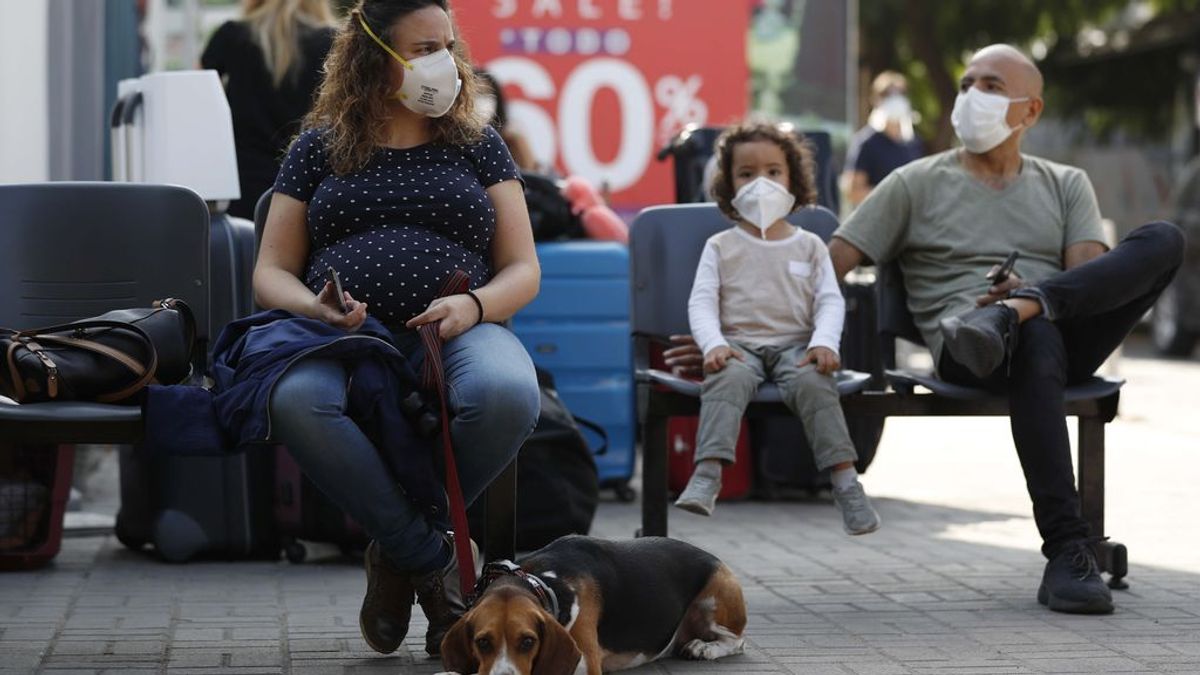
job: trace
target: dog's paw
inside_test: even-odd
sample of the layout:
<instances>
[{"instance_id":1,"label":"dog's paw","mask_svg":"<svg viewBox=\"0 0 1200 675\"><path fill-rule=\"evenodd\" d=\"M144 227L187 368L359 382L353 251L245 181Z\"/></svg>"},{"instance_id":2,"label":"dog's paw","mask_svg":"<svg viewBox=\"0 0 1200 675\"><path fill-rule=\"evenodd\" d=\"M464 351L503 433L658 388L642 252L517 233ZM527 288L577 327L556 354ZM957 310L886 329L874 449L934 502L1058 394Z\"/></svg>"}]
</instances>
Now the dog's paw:
<instances>
[{"instance_id":1,"label":"dog's paw","mask_svg":"<svg viewBox=\"0 0 1200 675\"><path fill-rule=\"evenodd\" d=\"M688 659L697 660L711 660L716 657L711 655L711 644L699 639L694 639L685 644L681 650L681 656Z\"/></svg>"},{"instance_id":2,"label":"dog's paw","mask_svg":"<svg viewBox=\"0 0 1200 675\"><path fill-rule=\"evenodd\" d=\"M694 639L685 644L680 650L680 655L684 658L695 660L715 660L728 656L744 653L744 642L740 639L733 641L725 641L721 640L708 642L698 639Z\"/></svg>"}]
</instances>

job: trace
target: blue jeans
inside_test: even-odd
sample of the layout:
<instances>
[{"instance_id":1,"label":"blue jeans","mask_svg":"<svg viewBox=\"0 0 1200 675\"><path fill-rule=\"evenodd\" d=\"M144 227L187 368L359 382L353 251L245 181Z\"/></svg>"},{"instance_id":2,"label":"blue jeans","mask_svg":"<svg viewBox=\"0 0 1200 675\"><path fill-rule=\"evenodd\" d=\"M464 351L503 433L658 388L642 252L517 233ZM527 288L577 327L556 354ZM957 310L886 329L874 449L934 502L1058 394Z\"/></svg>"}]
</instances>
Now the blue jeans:
<instances>
[{"instance_id":1,"label":"blue jeans","mask_svg":"<svg viewBox=\"0 0 1200 675\"><path fill-rule=\"evenodd\" d=\"M300 467L325 495L358 522L369 536L377 541L387 559L399 569L423 573L447 561L449 552L440 530L415 508L400 490L380 454L355 423L345 415L347 372L338 361L311 359L296 364L279 380L270 403L275 440L286 445ZM451 432L464 498L470 505L515 457L537 420L540 402L537 380L529 355L511 332L496 324L482 324L449 341L443 350L449 405L453 413Z\"/></svg>"}]
</instances>

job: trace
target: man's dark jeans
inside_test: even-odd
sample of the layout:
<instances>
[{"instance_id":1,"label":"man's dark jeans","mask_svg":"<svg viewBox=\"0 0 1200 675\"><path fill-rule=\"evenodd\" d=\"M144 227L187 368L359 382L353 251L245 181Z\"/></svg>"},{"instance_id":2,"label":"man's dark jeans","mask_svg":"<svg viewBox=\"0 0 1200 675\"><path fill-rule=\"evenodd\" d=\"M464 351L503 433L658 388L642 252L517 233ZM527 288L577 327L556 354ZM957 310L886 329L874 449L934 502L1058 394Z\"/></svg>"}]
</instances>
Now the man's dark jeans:
<instances>
[{"instance_id":1,"label":"man's dark jeans","mask_svg":"<svg viewBox=\"0 0 1200 675\"><path fill-rule=\"evenodd\" d=\"M1185 242L1181 231L1170 223L1154 222L1132 231L1114 250L1018 292L1017 296L1041 300L1045 313L1021 324L1017 348L1002 367L981 381L944 351L937 371L948 382L1008 391L1012 434L1032 500L1035 520L1044 541L1042 551L1051 558L1063 543L1089 535L1087 523L1081 517L1065 416L1064 387L1086 380L1120 344L1165 289L1181 264Z\"/></svg>"}]
</instances>

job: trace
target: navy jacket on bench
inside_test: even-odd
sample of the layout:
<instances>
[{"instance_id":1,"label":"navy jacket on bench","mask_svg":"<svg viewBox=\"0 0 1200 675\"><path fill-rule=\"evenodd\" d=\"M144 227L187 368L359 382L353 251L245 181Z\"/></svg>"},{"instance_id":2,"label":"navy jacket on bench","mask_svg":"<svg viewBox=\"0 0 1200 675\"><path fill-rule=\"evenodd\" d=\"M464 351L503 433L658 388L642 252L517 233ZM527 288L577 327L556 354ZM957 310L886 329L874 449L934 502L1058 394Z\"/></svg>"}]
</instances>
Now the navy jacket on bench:
<instances>
[{"instance_id":1,"label":"navy jacket on bench","mask_svg":"<svg viewBox=\"0 0 1200 675\"><path fill-rule=\"evenodd\" d=\"M213 389L187 385L149 386L145 402L145 451L189 455L213 455L239 451L271 441L270 396L280 377L294 364L304 358L336 359L345 363L351 375L346 412L381 451L408 498L424 512L446 514L444 483L435 469L433 439L420 437L400 403L419 388L419 381L409 361L394 345L390 334L379 321L371 317L354 333L280 310L258 313L227 325L214 345Z\"/></svg>"}]
</instances>

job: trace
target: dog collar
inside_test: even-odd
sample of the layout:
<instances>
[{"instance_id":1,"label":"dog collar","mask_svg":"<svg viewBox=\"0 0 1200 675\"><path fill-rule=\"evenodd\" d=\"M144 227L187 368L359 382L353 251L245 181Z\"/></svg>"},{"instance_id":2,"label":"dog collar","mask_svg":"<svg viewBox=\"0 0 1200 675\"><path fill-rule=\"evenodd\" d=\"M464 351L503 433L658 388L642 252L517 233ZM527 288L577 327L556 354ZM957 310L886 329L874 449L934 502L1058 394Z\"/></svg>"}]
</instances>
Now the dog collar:
<instances>
[{"instance_id":1,"label":"dog collar","mask_svg":"<svg viewBox=\"0 0 1200 675\"><path fill-rule=\"evenodd\" d=\"M505 576L512 576L518 578L528 586L544 609L561 622L557 595L549 585L539 577L528 573L511 561L503 560L485 564L482 574L475 587L471 604L480 597L495 580Z\"/></svg>"}]
</instances>

